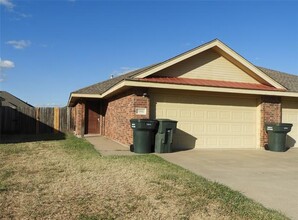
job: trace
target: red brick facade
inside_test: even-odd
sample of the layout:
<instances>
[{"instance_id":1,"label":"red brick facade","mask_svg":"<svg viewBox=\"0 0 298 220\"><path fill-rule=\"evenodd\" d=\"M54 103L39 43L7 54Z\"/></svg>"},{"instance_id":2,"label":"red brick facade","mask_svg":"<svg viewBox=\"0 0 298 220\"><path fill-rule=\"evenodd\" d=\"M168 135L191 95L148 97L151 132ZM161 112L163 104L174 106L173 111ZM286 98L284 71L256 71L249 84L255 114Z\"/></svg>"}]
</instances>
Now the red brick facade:
<instances>
[{"instance_id":1,"label":"red brick facade","mask_svg":"<svg viewBox=\"0 0 298 220\"><path fill-rule=\"evenodd\" d=\"M260 130L261 132L260 136L261 147L264 147L268 142L268 136L265 129L265 124L268 123L280 123L282 120L282 112L281 99L280 97L264 96L262 97L261 98L261 126Z\"/></svg>"},{"instance_id":2,"label":"red brick facade","mask_svg":"<svg viewBox=\"0 0 298 220\"><path fill-rule=\"evenodd\" d=\"M150 100L147 96L146 89L131 89L106 100L101 100L100 118L100 134L118 142L128 145L132 144L133 137L133 133L130 127L130 119L135 118L141 119L144 118L150 118ZM261 97L260 110L260 118L261 122L260 135L260 146L263 147L267 144L268 140L267 134L265 130L265 123L280 123L282 120L282 114L281 97L265 96ZM76 124L75 129L75 133L82 136L85 132L85 104L83 100L76 104L76 113L75 118ZM146 109L146 115L136 115L136 108L142 108Z\"/></svg>"},{"instance_id":3,"label":"red brick facade","mask_svg":"<svg viewBox=\"0 0 298 220\"><path fill-rule=\"evenodd\" d=\"M146 94L146 90L142 89L131 89L106 100L101 100L100 115L99 119L100 121L100 134L106 136L111 139L127 145L133 144L132 143L133 138L132 134L132 130L130 127L130 119L135 118L140 119L145 118L149 118L150 108L150 101ZM80 101L75 107L76 111L75 118L76 123L75 130L75 135L83 136L85 132L85 106L85 101ZM136 115L136 108L146 108L146 115Z\"/></svg>"},{"instance_id":4,"label":"red brick facade","mask_svg":"<svg viewBox=\"0 0 298 220\"><path fill-rule=\"evenodd\" d=\"M83 136L85 131L84 132L85 122L85 106L84 102L80 101L82 102L77 103L77 105L75 107L75 124L76 122L75 130L75 134Z\"/></svg>"},{"instance_id":5,"label":"red brick facade","mask_svg":"<svg viewBox=\"0 0 298 220\"><path fill-rule=\"evenodd\" d=\"M106 101L105 112L104 116L105 118L104 135L111 139L115 140L121 143L128 145L132 144L132 130L130 127L130 119L135 118L141 119L144 118L149 118L149 110L150 102L148 97L144 96L145 91L141 89L137 90L130 90L126 92L116 96ZM146 108L146 115L136 115L135 110L138 108Z\"/></svg>"}]
</instances>

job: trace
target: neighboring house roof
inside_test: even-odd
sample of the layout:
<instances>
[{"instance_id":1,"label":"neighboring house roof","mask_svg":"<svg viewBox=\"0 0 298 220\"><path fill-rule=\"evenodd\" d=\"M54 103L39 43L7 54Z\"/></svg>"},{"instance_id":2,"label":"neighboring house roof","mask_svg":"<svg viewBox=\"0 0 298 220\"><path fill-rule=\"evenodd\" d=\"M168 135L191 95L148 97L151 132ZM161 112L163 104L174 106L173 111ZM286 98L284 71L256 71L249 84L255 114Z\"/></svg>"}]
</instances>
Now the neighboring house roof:
<instances>
[{"instance_id":1,"label":"neighboring house roof","mask_svg":"<svg viewBox=\"0 0 298 220\"><path fill-rule=\"evenodd\" d=\"M149 82L148 78L154 73L177 63L197 54L212 48L218 52L234 60L248 70L254 73L256 78L263 84L258 85L253 83L235 84L219 82L215 80L207 81L206 80L187 82L175 79L155 79L156 83L166 83L192 85L220 87L225 87L245 89L276 91L284 91L298 93L298 76L255 66L246 60L240 55L234 51L217 39L209 42L186 52L162 62L139 69L119 76L105 81L94 84L71 93L69 103L74 104L72 98L85 97L96 98L105 96L105 94L118 88L116 87L123 82L130 81ZM152 78L151 82L155 81Z\"/></svg>"},{"instance_id":2,"label":"neighboring house roof","mask_svg":"<svg viewBox=\"0 0 298 220\"><path fill-rule=\"evenodd\" d=\"M5 91L0 91L0 97L2 106L7 106L13 108L21 107L22 108L35 107L31 105L20 99L9 93Z\"/></svg>"}]
</instances>

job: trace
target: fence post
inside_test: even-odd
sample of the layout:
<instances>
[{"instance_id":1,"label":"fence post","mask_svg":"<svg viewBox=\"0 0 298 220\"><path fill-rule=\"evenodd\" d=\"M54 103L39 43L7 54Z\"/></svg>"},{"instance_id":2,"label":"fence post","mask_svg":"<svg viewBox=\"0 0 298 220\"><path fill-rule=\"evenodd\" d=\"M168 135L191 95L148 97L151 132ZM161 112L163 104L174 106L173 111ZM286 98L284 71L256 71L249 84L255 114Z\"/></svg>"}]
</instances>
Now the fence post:
<instances>
[{"instance_id":1,"label":"fence post","mask_svg":"<svg viewBox=\"0 0 298 220\"><path fill-rule=\"evenodd\" d=\"M56 107L54 109L54 133L58 133L60 129L59 126L60 128L59 124L60 126L59 118L60 120L59 116L60 118L59 113L59 109L60 108Z\"/></svg>"},{"instance_id":2,"label":"fence post","mask_svg":"<svg viewBox=\"0 0 298 220\"><path fill-rule=\"evenodd\" d=\"M67 121L67 125L66 129L69 133L70 129L70 119L71 121L70 117L71 117L70 111L70 107L67 107L67 116L66 117Z\"/></svg>"}]
</instances>

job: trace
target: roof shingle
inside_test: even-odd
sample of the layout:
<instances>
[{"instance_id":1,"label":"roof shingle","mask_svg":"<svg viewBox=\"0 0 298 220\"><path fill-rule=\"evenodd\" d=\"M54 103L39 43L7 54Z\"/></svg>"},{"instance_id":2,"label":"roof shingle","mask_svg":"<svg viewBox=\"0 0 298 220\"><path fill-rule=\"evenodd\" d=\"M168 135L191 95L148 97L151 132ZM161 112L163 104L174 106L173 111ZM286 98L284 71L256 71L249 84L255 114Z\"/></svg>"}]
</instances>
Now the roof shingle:
<instances>
[{"instance_id":1,"label":"roof shingle","mask_svg":"<svg viewBox=\"0 0 298 220\"><path fill-rule=\"evenodd\" d=\"M258 68L267 75L271 78L276 81L280 84L284 86L286 88L291 92L298 92L298 75L294 75L278 71L269 69L262 67L256 67Z\"/></svg>"},{"instance_id":2,"label":"roof shingle","mask_svg":"<svg viewBox=\"0 0 298 220\"><path fill-rule=\"evenodd\" d=\"M131 78L141 72L149 69L153 67L158 65L159 64L154 64L149 66L136 70L130 72L104 81L88 86L73 92L71 93L82 94L102 94L108 90L112 87L117 84L123 80Z\"/></svg>"}]
</instances>

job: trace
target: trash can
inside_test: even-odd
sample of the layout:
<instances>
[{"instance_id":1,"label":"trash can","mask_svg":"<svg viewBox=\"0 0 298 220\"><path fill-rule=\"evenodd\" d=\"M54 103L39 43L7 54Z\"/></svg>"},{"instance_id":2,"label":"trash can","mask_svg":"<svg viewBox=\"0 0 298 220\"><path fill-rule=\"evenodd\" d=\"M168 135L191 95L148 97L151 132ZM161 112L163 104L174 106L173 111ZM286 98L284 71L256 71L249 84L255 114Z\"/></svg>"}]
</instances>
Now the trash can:
<instances>
[{"instance_id":1,"label":"trash can","mask_svg":"<svg viewBox=\"0 0 298 220\"><path fill-rule=\"evenodd\" d=\"M131 128L133 129L133 148L135 153L152 153L154 150L154 134L156 130L157 124L158 123L156 120L144 119L132 119L130 120L131 124Z\"/></svg>"},{"instance_id":2,"label":"trash can","mask_svg":"<svg viewBox=\"0 0 298 220\"><path fill-rule=\"evenodd\" d=\"M266 124L266 131L268 134L268 149L271 151L282 152L286 151L286 137L288 132L290 132L293 125L292 124L284 123L279 123L275 124Z\"/></svg>"},{"instance_id":3,"label":"trash can","mask_svg":"<svg viewBox=\"0 0 298 220\"><path fill-rule=\"evenodd\" d=\"M177 124L177 121L166 119L158 119L159 124L157 132L155 136L155 152L158 153L168 153L172 152L173 133L175 133Z\"/></svg>"}]
</instances>

